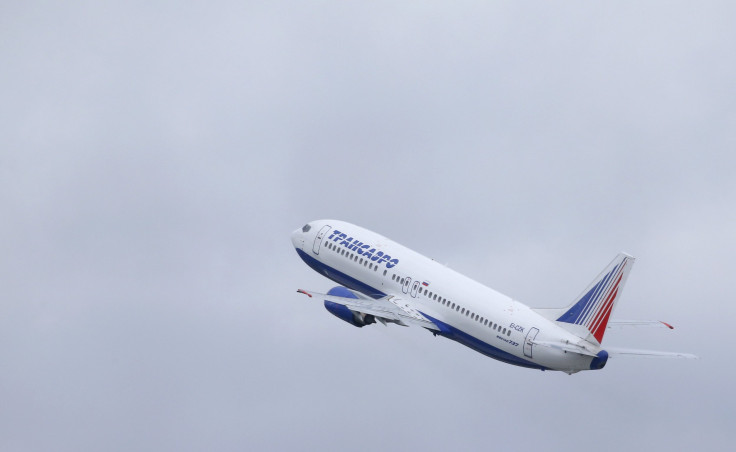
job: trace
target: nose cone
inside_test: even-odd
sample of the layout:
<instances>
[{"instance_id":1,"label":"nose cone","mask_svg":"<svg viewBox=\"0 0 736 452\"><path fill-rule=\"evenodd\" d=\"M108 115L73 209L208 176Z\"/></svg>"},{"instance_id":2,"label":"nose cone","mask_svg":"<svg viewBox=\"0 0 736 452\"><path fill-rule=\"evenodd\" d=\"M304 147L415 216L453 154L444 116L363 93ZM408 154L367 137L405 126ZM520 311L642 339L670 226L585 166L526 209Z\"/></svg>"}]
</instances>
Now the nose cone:
<instances>
[{"instance_id":1,"label":"nose cone","mask_svg":"<svg viewBox=\"0 0 736 452\"><path fill-rule=\"evenodd\" d=\"M301 231L301 228L292 232L291 236L291 240L294 247L298 249L302 249L303 247L304 239L302 229Z\"/></svg>"}]
</instances>

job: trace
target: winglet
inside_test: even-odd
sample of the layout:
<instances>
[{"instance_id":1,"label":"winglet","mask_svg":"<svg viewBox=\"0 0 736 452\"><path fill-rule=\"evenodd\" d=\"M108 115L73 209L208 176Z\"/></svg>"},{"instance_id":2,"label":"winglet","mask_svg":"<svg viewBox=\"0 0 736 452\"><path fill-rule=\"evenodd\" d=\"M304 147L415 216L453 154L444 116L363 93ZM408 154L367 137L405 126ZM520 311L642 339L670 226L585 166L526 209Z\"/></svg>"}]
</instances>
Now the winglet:
<instances>
[{"instance_id":1,"label":"winglet","mask_svg":"<svg viewBox=\"0 0 736 452\"><path fill-rule=\"evenodd\" d=\"M308 292L304 290L300 289L299 290L298 288L297 293L301 293L306 295L311 298L312 296L313 295Z\"/></svg>"}]
</instances>

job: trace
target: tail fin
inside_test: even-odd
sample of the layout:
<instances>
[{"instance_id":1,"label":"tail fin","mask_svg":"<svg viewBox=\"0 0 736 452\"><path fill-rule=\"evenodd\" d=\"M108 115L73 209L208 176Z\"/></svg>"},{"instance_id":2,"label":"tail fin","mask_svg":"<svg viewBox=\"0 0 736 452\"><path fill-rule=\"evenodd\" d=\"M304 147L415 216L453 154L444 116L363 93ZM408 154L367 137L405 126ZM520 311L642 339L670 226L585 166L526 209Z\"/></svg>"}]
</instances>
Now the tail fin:
<instances>
[{"instance_id":1,"label":"tail fin","mask_svg":"<svg viewBox=\"0 0 736 452\"><path fill-rule=\"evenodd\" d=\"M545 315L556 321L558 325L576 334L589 340L594 339L600 344L604 335L609 318L615 307L635 259L624 253L620 253L598 276L571 305L560 310L539 310Z\"/></svg>"}]
</instances>

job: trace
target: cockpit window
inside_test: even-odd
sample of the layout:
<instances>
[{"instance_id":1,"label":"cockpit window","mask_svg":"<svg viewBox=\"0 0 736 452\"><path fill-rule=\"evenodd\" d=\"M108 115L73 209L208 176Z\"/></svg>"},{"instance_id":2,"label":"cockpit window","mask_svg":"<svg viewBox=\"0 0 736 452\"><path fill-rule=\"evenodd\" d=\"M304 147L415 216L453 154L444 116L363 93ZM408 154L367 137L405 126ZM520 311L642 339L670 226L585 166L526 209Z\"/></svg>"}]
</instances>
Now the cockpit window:
<instances>
[{"instance_id":1,"label":"cockpit window","mask_svg":"<svg viewBox=\"0 0 736 452\"><path fill-rule=\"evenodd\" d=\"M306 233L307 232L311 229L311 226L309 224L305 224L302 228L302 232Z\"/></svg>"}]
</instances>

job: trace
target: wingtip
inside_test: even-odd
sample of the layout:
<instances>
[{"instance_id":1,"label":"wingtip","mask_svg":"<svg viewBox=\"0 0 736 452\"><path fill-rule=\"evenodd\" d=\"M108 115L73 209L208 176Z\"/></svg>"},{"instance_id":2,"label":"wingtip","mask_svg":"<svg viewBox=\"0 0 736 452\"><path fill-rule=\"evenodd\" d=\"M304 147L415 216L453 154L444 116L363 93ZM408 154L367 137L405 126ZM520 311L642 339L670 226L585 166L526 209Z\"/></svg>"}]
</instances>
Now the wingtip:
<instances>
[{"instance_id":1,"label":"wingtip","mask_svg":"<svg viewBox=\"0 0 736 452\"><path fill-rule=\"evenodd\" d=\"M670 329L674 329L674 327L670 324L667 323L663 321L660 321L661 323Z\"/></svg>"},{"instance_id":2,"label":"wingtip","mask_svg":"<svg viewBox=\"0 0 736 452\"><path fill-rule=\"evenodd\" d=\"M301 293L306 295L311 298L312 296L311 294L304 290L300 289L299 290L298 288L297 293Z\"/></svg>"}]
</instances>

